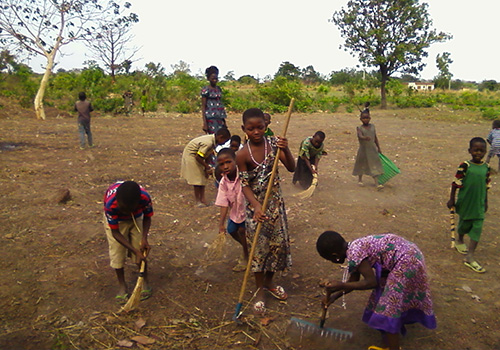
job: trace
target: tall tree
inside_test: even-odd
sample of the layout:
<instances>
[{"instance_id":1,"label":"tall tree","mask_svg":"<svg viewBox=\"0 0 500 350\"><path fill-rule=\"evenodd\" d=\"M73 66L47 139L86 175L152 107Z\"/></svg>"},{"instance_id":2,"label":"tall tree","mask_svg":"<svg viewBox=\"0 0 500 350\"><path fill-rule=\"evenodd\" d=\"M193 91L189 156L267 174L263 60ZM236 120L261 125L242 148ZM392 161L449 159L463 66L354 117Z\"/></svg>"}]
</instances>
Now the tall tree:
<instances>
[{"instance_id":1,"label":"tall tree","mask_svg":"<svg viewBox=\"0 0 500 350\"><path fill-rule=\"evenodd\" d=\"M347 7L333 13L332 22L337 25L345 42L343 46L345 50L350 52L353 56L357 56L361 64L366 67L377 67L380 72L381 86L381 107L386 109L386 84L391 75L396 72L416 74L422 70L425 65L421 59L428 56L426 50L432 43L445 41L452 37L448 34L431 29L432 21L429 17L426 3L419 4L419 0L349 0Z\"/></svg>"},{"instance_id":2,"label":"tall tree","mask_svg":"<svg viewBox=\"0 0 500 350\"><path fill-rule=\"evenodd\" d=\"M436 64L439 71L438 76L436 80L437 84L444 89L446 86L449 90L451 87L451 79L453 75L449 69L450 64L454 62L450 57L450 53L445 52L441 55L439 53L436 57Z\"/></svg>"},{"instance_id":3,"label":"tall tree","mask_svg":"<svg viewBox=\"0 0 500 350\"><path fill-rule=\"evenodd\" d=\"M26 54L43 56L46 60L45 70L34 100L34 106L37 118L45 120L45 114L43 106L43 100L49 78L53 70L57 53L65 46L77 40L83 39L91 35L105 20L113 21L121 15L121 5L111 0L2 0L0 15L0 42L5 45L15 45L22 52Z\"/></svg>"},{"instance_id":4,"label":"tall tree","mask_svg":"<svg viewBox=\"0 0 500 350\"><path fill-rule=\"evenodd\" d=\"M297 79L301 76L301 72L300 68L291 63L287 61L284 62L282 62L277 72L274 77L284 77L288 79Z\"/></svg>"},{"instance_id":5,"label":"tall tree","mask_svg":"<svg viewBox=\"0 0 500 350\"><path fill-rule=\"evenodd\" d=\"M140 50L131 43L134 36L131 32L132 24L137 23L139 19L135 13L124 14L123 12L128 10L131 6L127 1L123 6L123 10L117 9L115 13L119 15L115 22L111 22L106 18L101 19L105 22L100 23L97 30L87 37L86 44L92 54L93 58L102 63L109 72L113 81L115 81L115 76L116 72L122 69L129 72L133 57Z\"/></svg>"}]
</instances>

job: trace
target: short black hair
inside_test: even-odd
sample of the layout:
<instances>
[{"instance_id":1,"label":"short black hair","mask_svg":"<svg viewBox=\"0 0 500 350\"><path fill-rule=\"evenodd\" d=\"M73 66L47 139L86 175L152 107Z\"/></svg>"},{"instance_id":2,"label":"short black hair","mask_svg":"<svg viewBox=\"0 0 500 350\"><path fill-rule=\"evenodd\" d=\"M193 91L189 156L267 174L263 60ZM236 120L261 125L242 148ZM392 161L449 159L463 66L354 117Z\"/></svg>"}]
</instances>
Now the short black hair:
<instances>
[{"instance_id":1,"label":"short black hair","mask_svg":"<svg viewBox=\"0 0 500 350\"><path fill-rule=\"evenodd\" d=\"M264 114L262 110L258 108L250 108L243 112L242 119L244 124L251 118L257 117L258 118L262 118L264 121Z\"/></svg>"},{"instance_id":2,"label":"short black hair","mask_svg":"<svg viewBox=\"0 0 500 350\"><path fill-rule=\"evenodd\" d=\"M241 144L241 137L238 135L232 135L230 139L231 142L237 142Z\"/></svg>"},{"instance_id":3,"label":"short black hair","mask_svg":"<svg viewBox=\"0 0 500 350\"><path fill-rule=\"evenodd\" d=\"M333 231L324 231L318 238L316 245L317 250L320 256L327 260L331 260L334 253L338 254L341 253L345 243L345 239L337 232Z\"/></svg>"},{"instance_id":4,"label":"short black hair","mask_svg":"<svg viewBox=\"0 0 500 350\"><path fill-rule=\"evenodd\" d=\"M325 133L322 131L318 131L312 136L316 136L316 135L323 139L323 141L326 137Z\"/></svg>"},{"instance_id":5,"label":"short black hair","mask_svg":"<svg viewBox=\"0 0 500 350\"><path fill-rule=\"evenodd\" d=\"M84 92L80 92L78 96L79 98L79 100L84 101L86 98L86 93Z\"/></svg>"},{"instance_id":6,"label":"short black hair","mask_svg":"<svg viewBox=\"0 0 500 350\"><path fill-rule=\"evenodd\" d=\"M229 148L223 148L218 152L217 157L218 158L225 155L229 155L231 158L236 159L236 154L233 149Z\"/></svg>"},{"instance_id":7,"label":"short black hair","mask_svg":"<svg viewBox=\"0 0 500 350\"><path fill-rule=\"evenodd\" d=\"M483 143L486 147L486 142L484 138L480 137L475 137L471 139L469 143L469 148L472 148L474 143Z\"/></svg>"},{"instance_id":8,"label":"short black hair","mask_svg":"<svg viewBox=\"0 0 500 350\"><path fill-rule=\"evenodd\" d=\"M132 181L124 181L118 188L116 192L116 199L120 208L126 209L128 212L132 212L136 208L139 203L141 196L141 188L136 182Z\"/></svg>"},{"instance_id":9,"label":"short black hair","mask_svg":"<svg viewBox=\"0 0 500 350\"><path fill-rule=\"evenodd\" d=\"M222 128L218 130L215 134L217 136L222 136L227 137L228 140L231 136L229 129L222 127Z\"/></svg>"},{"instance_id":10,"label":"short black hair","mask_svg":"<svg viewBox=\"0 0 500 350\"><path fill-rule=\"evenodd\" d=\"M207 79L209 78L211 74L219 74L219 69L215 66L211 66L207 68L206 67L205 74Z\"/></svg>"},{"instance_id":11,"label":"short black hair","mask_svg":"<svg viewBox=\"0 0 500 350\"><path fill-rule=\"evenodd\" d=\"M500 128L500 120L494 120L492 124L492 128Z\"/></svg>"}]
</instances>

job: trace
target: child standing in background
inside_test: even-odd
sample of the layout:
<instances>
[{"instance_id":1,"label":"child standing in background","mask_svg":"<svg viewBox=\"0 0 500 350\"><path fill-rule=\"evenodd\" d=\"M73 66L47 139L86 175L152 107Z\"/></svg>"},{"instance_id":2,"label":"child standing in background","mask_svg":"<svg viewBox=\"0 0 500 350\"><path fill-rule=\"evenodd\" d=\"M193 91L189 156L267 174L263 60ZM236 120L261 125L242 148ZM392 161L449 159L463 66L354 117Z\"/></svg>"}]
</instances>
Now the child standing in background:
<instances>
[{"instance_id":1,"label":"child standing in background","mask_svg":"<svg viewBox=\"0 0 500 350\"><path fill-rule=\"evenodd\" d=\"M378 154L381 152L375 128L375 125L370 123L371 119L369 109L367 108L360 113L360 118L362 125L357 127L357 135L359 143L359 148L357 154L353 172L352 175L358 176L358 185L363 186L362 177L366 175L372 176L378 189L382 189L383 185L378 183L378 176L384 173L381 161Z\"/></svg>"},{"instance_id":2,"label":"child standing in background","mask_svg":"<svg viewBox=\"0 0 500 350\"><path fill-rule=\"evenodd\" d=\"M78 124L80 144L80 149L83 149L85 146L85 134L87 135L88 143L88 147L93 147L93 141L92 134L90 126L91 121L91 117L90 113L94 110L90 102L86 100L86 96L85 92L79 92L79 101L76 102L74 108L78 113Z\"/></svg>"},{"instance_id":3,"label":"child standing in background","mask_svg":"<svg viewBox=\"0 0 500 350\"><path fill-rule=\"evenodd\" d=\"M293 178L293 185L298 181L302 188L306 189L311 185L313 178L313 174L317 174L319 162L324 150L324 145L323 143L326 137L325 133L321 131L317 131L314 135L303 140L300 146L296 169Z\"/></svg>"},{"instance_id":4,"label":"child standing in background","mask_svg":"<svg viewBox=\"0 0 500 350\"><path fill-rule=\"evenodd\" d=\"M146 90L144 90L142 91L141 102L141 107L142 115L144 116L146 108L147 103L147 99Z\"/></svg>"},{"instance_id":5,"label":"child standing in background","mask_svg":"<svg viewBox=\"0 0 500 350\"><path fill-rule=\"evenodd\" d=\"M450 209L455 206L459 219L458 232L459 236L455 244L455 249L460 253L466 255L464 264L472 270L479 273L483 273L486 271L476 260L474 254L478 244L482 231L485 214L488 208L487 191L490 186L490 166L482 160L486 153L486 141L482 138L476 137L470 140L468 152L472 157L471 161L466 161L460 164L456 173L454 182L452 184L450 196L447 206ZM464 242L464 235L469 234L469 247ZM459 191L457 200L455 203L455 196L457 188Z\"/></svg>"},{"instance_id":6,"label":"child standing in background","mask_svg":"<svg viewBox=\"0 0 500 350\"><path fill-rule=\"evenodd\" d=\"M231 137L229 129L223 128L218 130L215 134L204 135L191 140L184 149L181 164L181 177L185 179L189 185L193 185L196 204L199 207L208 206L207 202L205 198L205 187L208 182L208 178L212 173L212 169L208 162L209 156L210 158L216 145L223 144Z\"/></svg>"},{"instance_id":7,"label":"child standing in background","mask_svg":"<svg viewBox=\"0 0 500 350\"><path fill-rule=\"evenodd\" d=\"M280 300L286 300L288 296L283 287L274 284L273 280L274 272L287 270L291 265L291 253L286 212L278 174L274 178L266 212L262 212L262 204L264 200L277 151L280 147L280 161L284 164L288 171L293 172L295 168L294 158L288 147L288 139L279 137L264 137L266 126L263 112L257 108L250 108L243 113L243 124L242 128L248 137L248 141L236 156L236 162L239 169L244 194L247 200L246 219L247 241L253 242L258 222L262 222L261 231L257 241L252 263L252 272L254 272L257 290L256 295L256 302L253 307L254 311L258 314L263 314L265 310L265 292L268 291L271 295Z\"/></svg>"},{"instance_id":8,"label":"child standing in background","mask_svg":"<svg viewBox=\"0 0 500 350\"><path fill-rule=\"evenodd\" d=\"M233 267L233 271L238 272L245 271L248 259L248 251L245 233L245 223L246 215L245 208L246 204L244 194L243 195L238 169L236 165L236 152L231 148L224 148L217 154L217 167L222 174L222 178L219 183L217 196L215 205L220 207L219 233L229 233L233 239L240 243L243 249L243 257L239 259L237 265ZM227 222L227 231L226 228L226 218L229 210L229 218Z\"/></svg>"},{"instance_id":9,"label":"child standing in background","mask_svg":"<svg viewBox=\"0 0 500 350\"><path fill-rule=\"evenodd\" d=\"M500 120L495 120L492 125L492 129L487 137L487 142L490 144L491 148L486 160L486 163L490 163L491 158L495 156L496 155L499 159L499 165L498 170L500 173Z\"/></svg>"},{"instance_id":10,"label":"child standing in background","mask_svg":"<svg viewBox=\"0 0 500 350\"><path fill-rule=\"evenodd\" d=\"M269 126L271 123L271 115L267 113L264 113L265 122L266 126L265 136L274 136L274 133Z\"/></svg>"},{"instance_id":11,"label":"child standing in background","mask_svg":"<svg viewBox=\"0 0 500 350\"><path fill-rule=\"evenodd\" d=\"M202 101L201 106L203 125L203 131L209 134L214 134L221 128L226 128L226 113L225 108L222 102L222 89L217 85L219 72L218 68L214 66L209 66L205 72L209 85L202 88L201 93Z\"/></svg>"}]
</instances>

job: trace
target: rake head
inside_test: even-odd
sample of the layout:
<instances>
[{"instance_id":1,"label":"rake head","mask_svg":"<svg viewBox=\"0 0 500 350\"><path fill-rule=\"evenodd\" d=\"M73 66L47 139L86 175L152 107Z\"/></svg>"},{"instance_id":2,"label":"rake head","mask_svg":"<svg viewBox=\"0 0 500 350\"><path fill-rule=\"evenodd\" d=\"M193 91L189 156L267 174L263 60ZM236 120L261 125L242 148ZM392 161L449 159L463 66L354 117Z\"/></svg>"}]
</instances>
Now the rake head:
<instances>
[{"instance_id":1,"label":"rake head","mask_svg":"<svg viewBox=\"0 0 500 350\"><path fill-rule=\"evenodd\" d=\"M317 325L310 322L306 321L293 317L291 319L291 323L300 330L302 336L305 332L310 335L315 335L326 338L330 338L341 341L347 340L353 337L353 332L346 331L330 328L323 328Z\"/></svg>"}]
</instances>

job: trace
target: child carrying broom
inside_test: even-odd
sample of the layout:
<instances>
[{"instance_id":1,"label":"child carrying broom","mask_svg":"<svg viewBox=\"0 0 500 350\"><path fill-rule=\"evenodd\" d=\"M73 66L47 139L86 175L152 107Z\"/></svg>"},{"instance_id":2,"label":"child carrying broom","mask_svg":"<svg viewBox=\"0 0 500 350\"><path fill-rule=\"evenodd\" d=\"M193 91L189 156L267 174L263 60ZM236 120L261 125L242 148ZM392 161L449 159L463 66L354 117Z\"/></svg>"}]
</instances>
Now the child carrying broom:
<instances>
[{"instance_id":1,"label":"child carrying broom","mask_svg":"<svg viewBox=\"0 0 500 350\"><path fill-rule=\"evenodd\" d=\"M222 148L217 155L217 165L222 175L219 185L215 205L220 207L219 234L229 233L233 239L240 243L243 249L243 258L238 259L237 265L233 267L233 271L238 272L245 271L248 259L248 252L247 243L245 235L245 224L246 214L245 209L246 203L242 188L237 166L236 165L236 152L231 148ZM227 222L227 232L226 229L226 218L229 211L229 218Z\"/></svg>"},{"instance_id":2,"label":"child carrying broom","mask_svg":"<svg viewBox=\"0 0 500 350\"><path fill-rule=\"evenodd\" d=\"M324 141L326 137L325 133L321 131L317 131L313 136L308 137L301 142L297 163L293 178L293 185L298 181L303 189L307 189L311 185L313 178L313 174L317 174L319 161L324 151Z\"/></svg>"},{"instance_id":3,"label":"child carrying broom","mask_svg":"<svg viewBox=\"0 0 500 350\"><path fill-rule=\"evenodd\" d=\"M147 238L151 224L151 218L153 215L153 210L151 198L146 190L133 181L127 181L123 182L116 182L107 189L104 198L105 230L109 246L110 266L115 269L116 274L119 286L119 291L116 297L117 301L124 304L128 298L128 293L124 275L124 267L127 251L134 256L136 265L140 265L143 260L145 261L150 249ZM148 285L147 278L147 269L144 272L144 284L141 296L142 300L149 298L151 295L151 290Z\"/></svg>"},{"instance_id":4,"label":"child carrying broom","mask_svg":"<svg viewBox=\"0 0 500 350\"><path fill-rule=\"evenodd\" d=\"M286 138L276 137L265 137L266 126L263 112L257 108L250 108L243 113L243 124L242 128L249 140L237 154L236 161L240 174L244 194L248 202L246 219L247 241L252 243L259 222L263 222L252 262L252 272L254 272L257 290L255 302L253 308L257 314L265 313L265 292L267 291L276 298L280 300L286 300L288 296L283 287L276 285L273 281L274 272L287 270L291 265L291 255L287 221L285 208L280 186L280 180L277 174L272 184L272 190L266 212L262 212L262 204L264 200L277 151L280 147L280 161L284 164L288 171L293 172L295 168L295 162Z\"/></svg>"}]
</instances>

